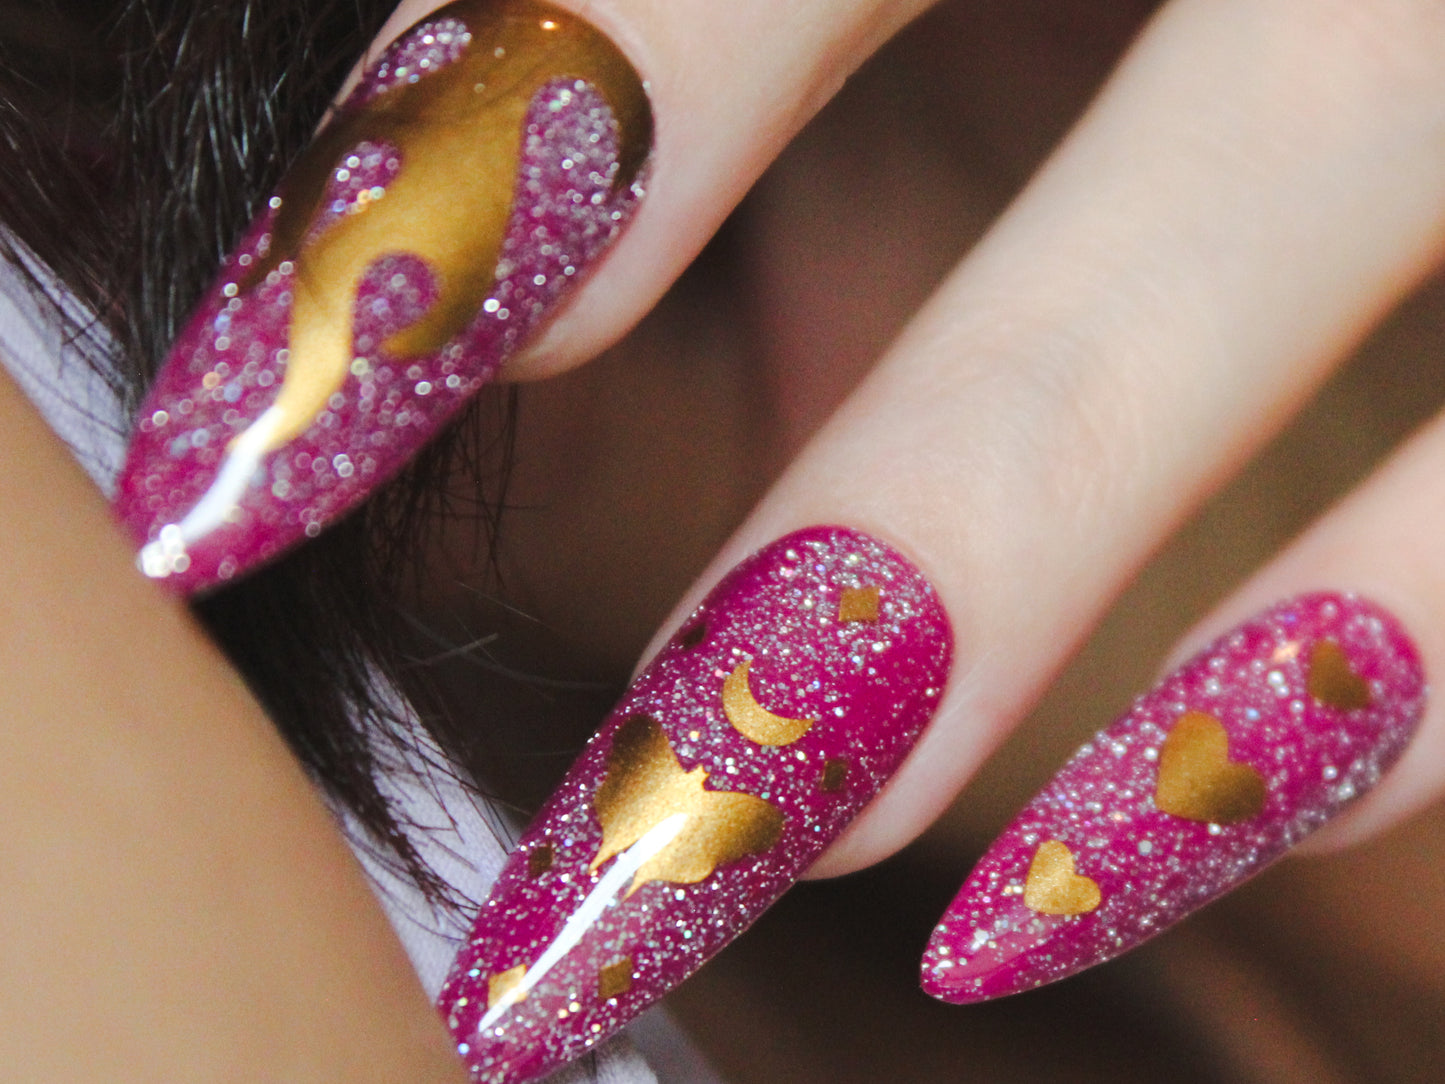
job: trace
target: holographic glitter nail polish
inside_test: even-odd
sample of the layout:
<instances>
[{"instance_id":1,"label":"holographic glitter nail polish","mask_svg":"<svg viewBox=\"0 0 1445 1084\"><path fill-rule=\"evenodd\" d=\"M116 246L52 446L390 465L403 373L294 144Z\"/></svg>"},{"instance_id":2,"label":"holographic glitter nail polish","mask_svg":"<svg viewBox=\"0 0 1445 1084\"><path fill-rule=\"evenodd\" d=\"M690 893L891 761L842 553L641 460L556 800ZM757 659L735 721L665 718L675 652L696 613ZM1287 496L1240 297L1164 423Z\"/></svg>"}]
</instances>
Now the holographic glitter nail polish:
<instances>
[{"instance_id":1,"label":"holographic glitter nail polish","mask_svg":"<svg viewBox=\"0 0 1445 1084\"><path fill-rule=\"evenodd\" d=\"M394 42L291 171L177 341L139 417L119 484L117 512L141 545L141 568L182 591L194 591L237 575L321 530L394 474L534 332L617 237L642 195L640 175L651 145L651 116L642 84L624 57L599 33L570 13L532 0L461 0L437 11Z\"/></svg>"},{"instance_id":2,"label":"holographic glitter nail polish","mask_svg":"<svg viewBox=\"0 0 1445 1084\"><path fill-rule=\"evenodd\" d=\"M933 933L923 960L923 988L933 996L958 1004L1029 990L1122 954L1259 871L1374 785L1405 748L1423 712L1426 690L1418 652L1396 620L1382 609L1354 596L1314 593L1284 603L1215 642L1139 700L1119 721L1084 745L993 845L970 876Z\"/></svg>"},{"instance_id":3,"label":"holographic glitter nail polish","mask_svg":"<svg viewBox=\"0 0 1445 1084\"><path fill-rule=\"evenodd\" d=\"M941 698L953 651L949 622L933 589L911 564L880 541L832 526L799 531L764 548L727 575L639 677L524 836L492 891L438 1001L475 1080L530 1081L588 1050L686 977L745 928L794 882L881 788L915 742Z\"/></svg>"}]
</instances>

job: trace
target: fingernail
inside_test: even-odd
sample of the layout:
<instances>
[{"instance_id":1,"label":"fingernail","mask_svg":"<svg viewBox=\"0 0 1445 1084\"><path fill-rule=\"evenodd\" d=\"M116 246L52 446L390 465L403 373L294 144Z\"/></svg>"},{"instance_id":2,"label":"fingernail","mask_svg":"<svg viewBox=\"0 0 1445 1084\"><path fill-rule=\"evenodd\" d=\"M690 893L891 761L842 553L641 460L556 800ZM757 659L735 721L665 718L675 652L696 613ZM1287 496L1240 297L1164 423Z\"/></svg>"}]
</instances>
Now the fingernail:
<instances>
[{"instance_id":1,"label":"fingernail","mask_svg":"<svg viewBox=\"0 0 1445 1084\"><path fill-rule=\"evenodd\" d=\"M953 650L949 622L932 587L906 559L876 539L842 528L825 526L792 534L753 554L718 585L633 685L524 836L483 907L438 1003L476 1080L532 1080L586 1051L676 985L749 925L792 884L884 785L920 734L941 697Z\"/></svg>"},{"instance_id":2,"label":"fingernail","mask_svg":"<svg viewBox=\"0 0 1445 1084\"><path fill-rule=\"evenodd\" d=\"M934 997L957 1003L980 1001L1037 987L1113 958L1159 932L1261 870L1372 787L1404 750L1423 712L1426 690L1418 652L1395 618L1377 606L1350 595L1310 594L1285 602L1212 644L1142 698L1114 725L1085 744L991 847L937 925L923 959L923 988Z\"/></svg>"},{"instance_id":3,"label":"fingernail","mask_svg":"<svg viewBox=\"0 0 1445 1084\"><path fill-rule=\"evenodd\" d=\"M545 321L617 236L643 194L638 179L651 144L651 115L638 75L610 42L574 15L532 0L463 0L440 9L394 42L291 171L177 341L140 415L119 484L118 512L143 547L139 563L147 574L190 592L240 574L327 526L400 469Z\"/></svg>"}]
</instances>

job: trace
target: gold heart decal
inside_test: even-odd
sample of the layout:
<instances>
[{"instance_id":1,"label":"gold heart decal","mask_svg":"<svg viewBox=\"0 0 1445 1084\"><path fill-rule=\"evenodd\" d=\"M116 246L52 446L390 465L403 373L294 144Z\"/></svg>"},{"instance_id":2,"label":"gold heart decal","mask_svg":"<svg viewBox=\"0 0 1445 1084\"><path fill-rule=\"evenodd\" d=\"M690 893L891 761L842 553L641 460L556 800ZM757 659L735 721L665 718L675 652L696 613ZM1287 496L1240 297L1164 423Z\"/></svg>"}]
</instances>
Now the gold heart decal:
<instances>
[{"instance_id":1,"label":"gold heart decal","mask_svg":"<svg viewBox=\"0 0 1445 1084\"><path fill-rule=\"evenodd\" d=\"M601 845L589 868L595 871L610 858L626 850L668 817L682 812L688 819L678 835L637 870L627 895L650 881L691 884L710 876L715 867L771 847L778 840L784 821L783 814L767 800L739 792L705 790L707 772L700 767L684 772L657 720L638 714L622 724L612 742L606 776L593 801L604 833Z\"/></svg>"},{"instance_id":2,"label":"gold heart decal","mask_svg":"<svg viewBox=\"0 0 1445 1084\"><path fill-rule=\"evenodd\" d=\"M1040 845L1031 863L1025 883L1024 905L1037 912L1055 915L1077 915L1091 912L1099 907L1102 897L1097 883L1090 878L1076 874L1074 858L1068 847L1062 841L1050 840Z\"/></svg>"},{"instance_id":3,"label":"gold heart decal","mask_svg":"<svg viewBox=\"0 0 1445 1084\"><path fill-rule=\"evenodd\" d=\"M1155 798L1156 807L1166 813L1193 821L1221 824L1234 823L1252 818L1262 811L1265 798L1264 780L1256 770L1248 765L1230 761L1227 731L1219 720L1203 712L1189 711L1178 719L1161 747Z\"/></svg>"},{"instance_id":4,"label":"gold heart decal","mask_svg":"<svg viewBox=\"0 0 1445 1084\"><path fill-rule=\"evenodd\" d=\"M1322 640L1315 645L1310 654L1307 687L1309 694L1322 704L1342 710L1351 710L1369 707L1372 701L1368 683L1354 671L1346 654L1339 644L1331 640Z\"/></svg>"}]
</instances>

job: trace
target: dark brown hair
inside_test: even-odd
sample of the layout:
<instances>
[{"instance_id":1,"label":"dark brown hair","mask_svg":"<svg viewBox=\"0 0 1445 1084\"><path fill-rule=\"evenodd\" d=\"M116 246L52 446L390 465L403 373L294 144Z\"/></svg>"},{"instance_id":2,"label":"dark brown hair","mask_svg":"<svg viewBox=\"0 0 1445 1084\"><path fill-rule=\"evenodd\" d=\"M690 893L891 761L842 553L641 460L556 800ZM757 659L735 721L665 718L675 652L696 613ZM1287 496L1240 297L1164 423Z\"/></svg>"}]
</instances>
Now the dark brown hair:
<instances>
[{"instance_id":1,"label":"dark brown hair","mask_svg":"<svg viewBox=\"0 0 1445 1084\"><path fill-rule=\"evenodd\" d=\"M0 244L13 259L15 243L37 256L95 316L97 327L70 326L69 332L130 413L134 410L184 318L253 213L320 122L337 88L388 14L393 0L228 0L12 0L0 9L0 219ZM377 784L378 761L413 739L377 694L377 679L396 681L407 664L397 630L405 625L399 603L426 525L435 521L445 478L481 458L454 434L478 428L461 425L355 515L284 560L195 604L195 610L239 669L305 767L339 807L352 814L379 856L398 865L438 901L446 887L424 866ZM445 749L454 749L450 727L427 721ZM478 527L488 533L495 524L483 515Z\"/></svg>"}]
</instances>

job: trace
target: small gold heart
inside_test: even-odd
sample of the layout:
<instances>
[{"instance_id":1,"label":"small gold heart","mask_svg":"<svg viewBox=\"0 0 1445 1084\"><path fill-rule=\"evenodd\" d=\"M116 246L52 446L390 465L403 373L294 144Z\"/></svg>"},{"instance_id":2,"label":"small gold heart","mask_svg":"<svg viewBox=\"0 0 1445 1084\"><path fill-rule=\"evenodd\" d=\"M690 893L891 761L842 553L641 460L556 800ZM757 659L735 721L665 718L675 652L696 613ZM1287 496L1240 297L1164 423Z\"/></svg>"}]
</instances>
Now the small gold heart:
<instances>
[{"instance_id":1,"label":"small gold heart","mask_svg":"<svg viewBox=\"0 0 1445 1084\"><path fill-rule=\"evenodd\" d=\"M1050 840L1040 845L1031 863L1025 884L1024 905L1037 912L1056 915L1076 915L1092 912L1100 905L1102 897L1097 883L1090 878L1075 873L1075 863L1072 853L1062 841Z\"/></svg>"},{"instance_id":2,"label":"small gold heart","mask_svg":"<svg viewBox=\"0 0 1445 1084\"><path fill-rule=\"evenodd\" d=\"M1370 706L1372 700L1367 682L1354 671L1345 652L1334 640L1320 640L1310 653L1307 687L1309 694L1322 704L1342 710L1362 709Z\"/></svg>"},{"instance_id":3,"label":"small gold heart","mask_svg":"<svg viewBox=\"0 0 1445 1084\"><path fill-rule=\"evenodd\" d=\"M1228 734L1220 721L1203 712L1189 711L1178 719L1161 747L1155 798L1156 807L1166 813L1193 821L1221 824L1233 823L1249 819L1259 814L1265 803L1264 779L1250 765L1229 761Z\"/></svg>"}]
</instances>

